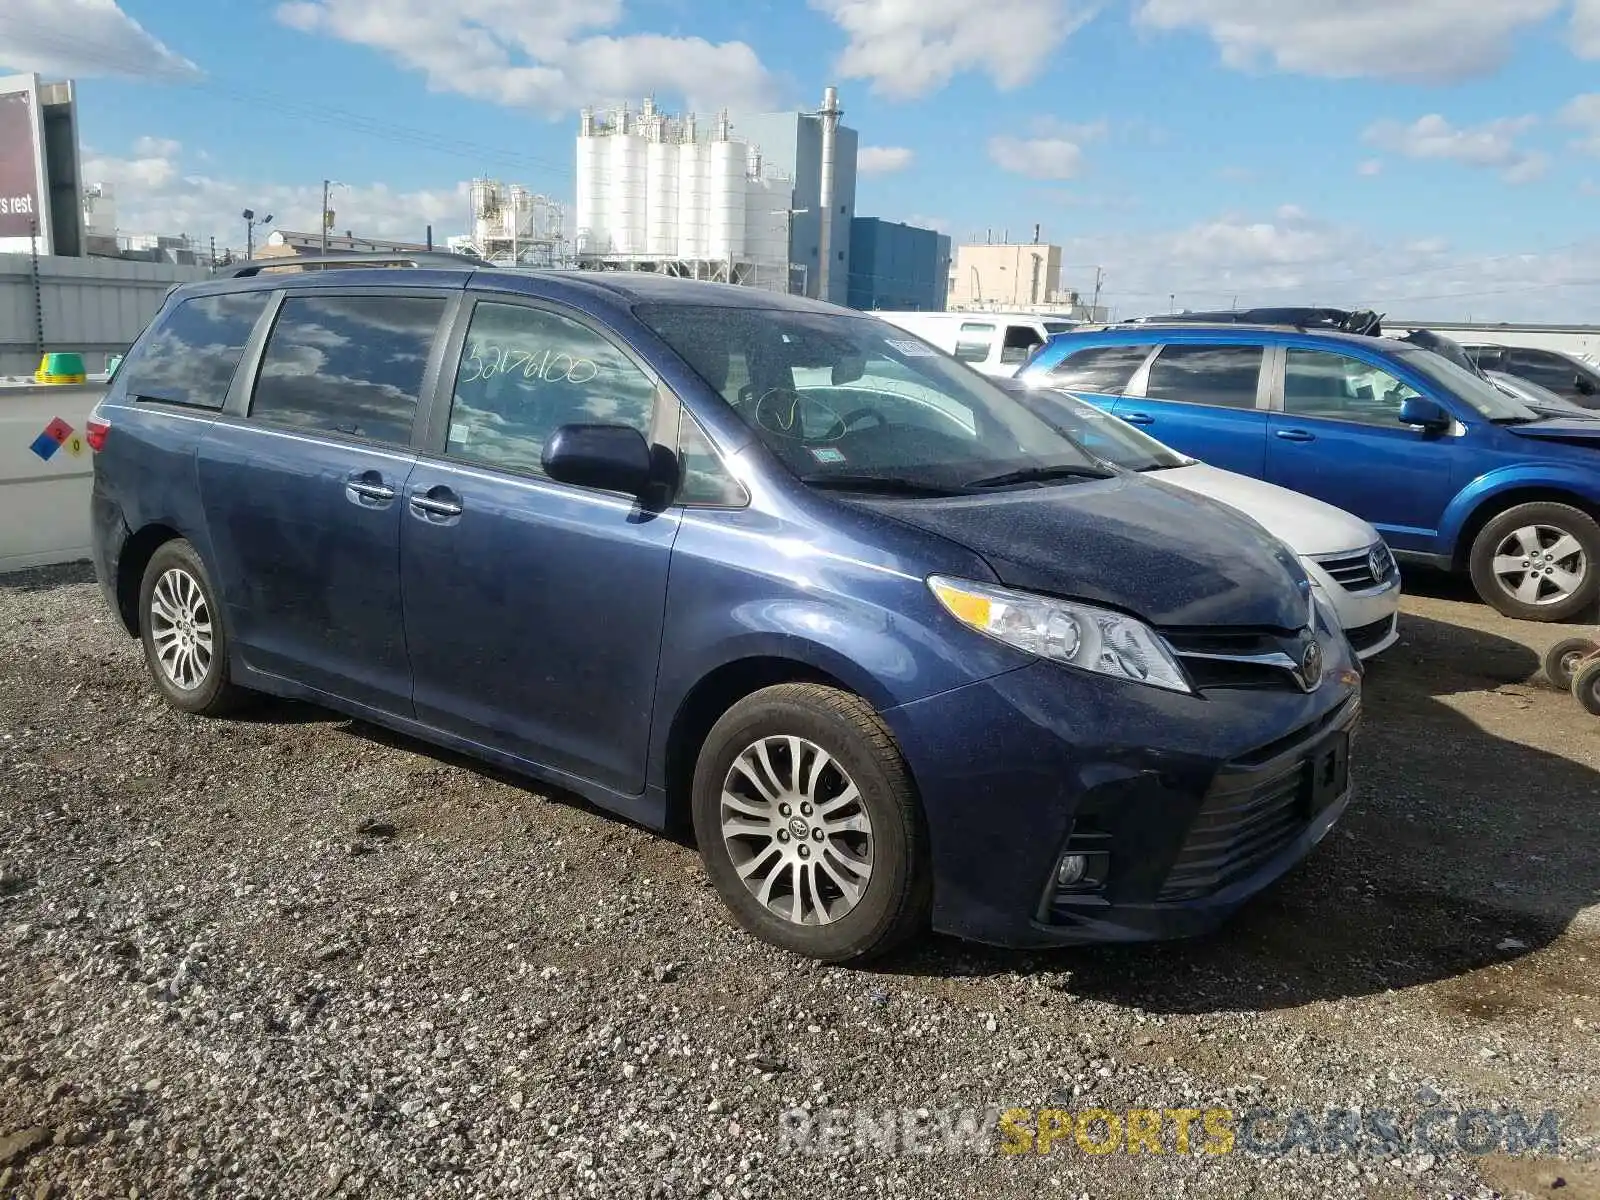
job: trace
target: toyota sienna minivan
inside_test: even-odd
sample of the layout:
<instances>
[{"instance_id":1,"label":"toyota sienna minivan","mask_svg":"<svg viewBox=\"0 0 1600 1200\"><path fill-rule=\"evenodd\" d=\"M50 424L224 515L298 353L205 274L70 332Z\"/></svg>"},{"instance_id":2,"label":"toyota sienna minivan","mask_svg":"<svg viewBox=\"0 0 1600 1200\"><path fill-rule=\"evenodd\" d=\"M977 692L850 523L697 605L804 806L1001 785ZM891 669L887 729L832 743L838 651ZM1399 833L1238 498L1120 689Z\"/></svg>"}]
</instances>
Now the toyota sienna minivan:
<instances>
[{"instance_id":1,"label":"toyota sienna minivan","mask_svg":"<svg viewBox=\"0 0 1600 1200\"><path fill-rule=\"evenodd\" d=\"M323 261L318 270L264 272L254 263L174 292L131 351L92 420L94 558L104 592L168 703L193 714L224 714L253 692L305 699L509 767L653 827L692 826L711 882L744 928L788 950L836 962L878 955L924 927L1014 947L1167 937L1204 932L1303 857L1347 807L1360 669L1290 552L1234 510L1101 462L980 377L913 336L867 316L799 298L640 273L521 272L421 254L401 265Z\"/></svg>"}]
</instances>

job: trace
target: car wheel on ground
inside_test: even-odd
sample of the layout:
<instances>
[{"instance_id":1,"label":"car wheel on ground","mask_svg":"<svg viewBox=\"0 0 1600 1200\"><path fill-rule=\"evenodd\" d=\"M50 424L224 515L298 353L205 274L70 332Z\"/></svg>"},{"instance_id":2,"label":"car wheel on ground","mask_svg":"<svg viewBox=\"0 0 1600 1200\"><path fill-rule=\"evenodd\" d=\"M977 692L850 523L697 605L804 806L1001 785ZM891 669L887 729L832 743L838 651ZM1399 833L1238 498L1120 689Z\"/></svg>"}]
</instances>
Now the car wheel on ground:
<instances>
[{"instance_id":1,"label":"car wheel on ground","mask_svg":"<svg viewBox=\"0 0 1600 1200\"><path fill-rule=\"evenodd\" d=\"M1570 505L1542 501L1520 504L1492 518L1477 535L1470 552L1471 577L1479 596L1501 613L1519 619L1552 622L1572 619L1589 608L1600 594L1600 525L1588 514Z\"/></svg>"},{"instance_id":2,"label":"car wheel on ground","mask_svg":"<svg viewBox=\"0 0 1600 1200\"><path fill-rule=\"evenodd\" d=\"M221 617L221 609L208 573L197 551L189 541L177 538L158 547L147 565L142 580L139 602L140 634L148 667L156 685L169 704L185 712L211 716L221 715L236 708L245 693L229 679L227 635Z\"/></svg>"},{"instance_id":3,"label":"car wheel on ground","mask_svg":"<svg viewBox=\"0 0 1600 1200\"><path fill-rule=\"evenodd\" d=\"M1565 691L1571 688L1576 674L1585 659L1600 653L1600 643L1588 638L1576 637L1561 640L1544 653L1542 663L1544 672L1548 680L1559 690Z\"/></svg>"},{"instance_id":4,"label":"car wheel on ground","mask_svg":"<svg viewBox=\"0 0 1600 1200\"><path fill-rule=\"evenodd\" d=\"M850 693L815 684L785 684L764 689L736 703L713 727L701 750L694 778L693 815L697 842L710 880L739 923L760 938L796 953L831 962L859 961L885 953L922 929L929 916L931 881L922 814L911 778L892 735L871 706Z\"/></svg>"},{"instance_id":5,"label":"car wheel on ground","mask_svg":"<svg viewBox=\"0 0 1600 1200\"><path fill-rule=\"evenodd\" d=\"M1572 682L1573 694L1586 711L1600 717L1600 659L1586 663L1579 669Z\"/></svg>"}]
</instances>

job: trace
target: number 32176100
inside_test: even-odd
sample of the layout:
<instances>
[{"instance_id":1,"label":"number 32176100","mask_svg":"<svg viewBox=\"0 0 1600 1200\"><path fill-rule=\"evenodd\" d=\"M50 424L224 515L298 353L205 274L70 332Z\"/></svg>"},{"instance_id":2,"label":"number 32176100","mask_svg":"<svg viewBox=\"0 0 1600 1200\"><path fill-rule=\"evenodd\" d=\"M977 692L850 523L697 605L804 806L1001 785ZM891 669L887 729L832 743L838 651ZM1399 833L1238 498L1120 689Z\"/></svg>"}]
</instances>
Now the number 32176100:
<instances>
[{"instance_id":1,"label":"number 32176100","mask_svg":"<svg viewBox=\"0 0 1600 1200\"><path fill-rule=\"evenodd\" d=\"M588 383L597 377L599 369L595 361L565 352L548 349L533 351L488 344L470 345L468 354L462 363L459 382L466 383L519 373L527 380L539 379L551 383L562 382L577 385Z\"/></svg>"}]
</instances>

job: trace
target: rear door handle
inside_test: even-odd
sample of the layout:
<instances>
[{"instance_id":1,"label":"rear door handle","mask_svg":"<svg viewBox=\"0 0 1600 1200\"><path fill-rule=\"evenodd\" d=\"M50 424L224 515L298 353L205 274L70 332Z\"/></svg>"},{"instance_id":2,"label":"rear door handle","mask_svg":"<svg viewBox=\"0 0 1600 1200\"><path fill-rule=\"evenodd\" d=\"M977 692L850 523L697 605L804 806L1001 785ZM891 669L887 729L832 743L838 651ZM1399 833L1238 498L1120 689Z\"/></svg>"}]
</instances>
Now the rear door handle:
<instances>
[{"instance_id":1,"label":"rear door handle","mask_svg":"<svg viewBox=\"0 0 1600 1200\"><path fill-rule=\"evenodd\" d=\"M412 494L409 499L410 508L419 516L426 518L449 518L461 515L463 508L459 496L450 489L442 486L437 486Z\"/></svg>"},{"instance_id":2,"label":"rear door handle","mask_svg":"<svg viewBox=\"0 0 1600 1200\"><path fill-rule=\"evenodd\" d=\"M1315 435L1305 430L1297 429L1281 429L1275 431L1275 436L1282 440L1301 443L1315 441Z\"/></svg>"},{"instance_id":3,"label":"rear door handle","mask_svg":"<svg viewBox=\"0 0 1600 1200\"><path fill-rule=\"evenodd\" d=\"M1122 415L1122 419L1130 424L1137 425L1150 425L1154 423L1154 418L1148 414L1141 412L1132 412Z\"/></svg>"}]
</instances>

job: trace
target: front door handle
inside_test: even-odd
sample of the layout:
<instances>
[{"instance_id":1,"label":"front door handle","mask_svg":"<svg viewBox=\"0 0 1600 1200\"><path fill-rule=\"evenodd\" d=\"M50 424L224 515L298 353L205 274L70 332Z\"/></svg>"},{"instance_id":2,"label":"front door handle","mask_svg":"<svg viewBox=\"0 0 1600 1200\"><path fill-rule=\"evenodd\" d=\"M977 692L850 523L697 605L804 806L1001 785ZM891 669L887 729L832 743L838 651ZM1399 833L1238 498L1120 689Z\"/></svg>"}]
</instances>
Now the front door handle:
<instances>
[{"instance_id":1,"label":"front door handle","mask_svg":"<svg viewBox=\"0 0 1600 1200\"><path fill-rule=\"evenodd\" d=\"M1315 435L1306 430L1298 429L1281 429L1275 431L1275 436L1286 441L1302 443L1314 441Z\"/></svg>"},{"instance_id":2,"label":"front door handle","mask_svg":"<svg viewBox=\"0 0 1600 1200\"><path fill-rule=\"evenodd\" d=\"M345 490L347 499L356 504L386 504L395 498L396 490L384 481L378 471L368 470L352 474L345 480Z\"/></svg>"},{"instance_id":3,"label":"front door handle","mask_svg":"<svg viewBox=\"0 0 1600 1200\"><path fill-rule=\"evenodd\" d=\"M409 499L410 506L419 516L428 517L448 518L459 516L463 510L463 506L458 496L446 487L435 487L423 492L414 493Z\"/></svg>"},{"instance_id":4,"label":"front door handle","mask_svg":"<svg viewBox=\"0 0 1600 1200\"><path fill-rule=\"evenodd\" d=\"M1138 425L1150 425L1154 423L1154 418L1148 414L1141 412L1132 412L1122 415L1122 419L1129 424Z\"/></svg>"}]
</instances>

